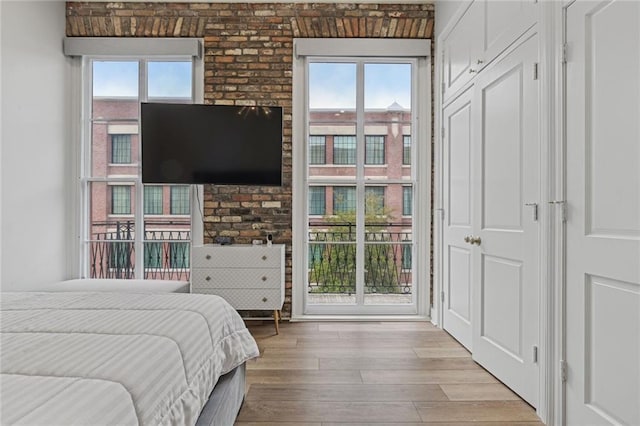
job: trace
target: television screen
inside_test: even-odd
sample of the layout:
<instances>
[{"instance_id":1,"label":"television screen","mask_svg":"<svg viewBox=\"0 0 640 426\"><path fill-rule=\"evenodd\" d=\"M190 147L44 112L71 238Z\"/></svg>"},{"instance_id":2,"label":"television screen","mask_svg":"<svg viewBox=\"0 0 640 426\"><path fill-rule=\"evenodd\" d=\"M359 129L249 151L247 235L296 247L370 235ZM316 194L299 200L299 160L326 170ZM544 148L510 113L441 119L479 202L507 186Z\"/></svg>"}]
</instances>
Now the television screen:
<instances>
[{"instance_id":1,"label":"television screen","mask_svg":"<svg viewBox=\"0 0 640 426\"><path fill-rule=\"evenodd\" d=\"M141 103L142 172L142 183L173 184L218 184L279 186L282 179L282 107L249 107L193 104Z\"/></svg>"}]
</instances>

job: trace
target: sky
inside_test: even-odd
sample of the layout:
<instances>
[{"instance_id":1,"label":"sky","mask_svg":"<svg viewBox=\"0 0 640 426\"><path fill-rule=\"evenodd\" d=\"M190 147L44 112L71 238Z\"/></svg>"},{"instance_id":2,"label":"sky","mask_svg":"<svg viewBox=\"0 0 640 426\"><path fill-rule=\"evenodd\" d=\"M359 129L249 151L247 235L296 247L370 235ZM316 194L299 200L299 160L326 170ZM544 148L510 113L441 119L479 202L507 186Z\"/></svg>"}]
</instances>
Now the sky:
<instances>
[{"instance_id":1,"label":"sky","mask_svg":"<svg viewBox=\"0 0 640 426\"><path fill-rule=\"evenodd\" d=\"M138 62L111 62L94 62L93 72L94 96L121 96L134 97L138 95ZM191 98L191 62L148 62L149 84L149 97L161 97L165 98L180 97Z\"/></svg>"},{"instance_id":2,"label":"sky","mask_svg":"<svg viewBox=\"0 0 640 426\"><path fill-rule=\"evenodd\" d=\"M356 105L356 63L310 63L309 68L309 106L313 109L354 109ZM364 71L365 101L365 108L386 108L395 102L406 108L411 107L411 65L399 63L386 64L366 63ZM138 95L138 61L124 62L107 61L94 63L93 74L94 96L134 97ZM166 98L191 96L191 62L148 62L149 81L149 98L158 97Z\"/></svg>"}]
</instances>

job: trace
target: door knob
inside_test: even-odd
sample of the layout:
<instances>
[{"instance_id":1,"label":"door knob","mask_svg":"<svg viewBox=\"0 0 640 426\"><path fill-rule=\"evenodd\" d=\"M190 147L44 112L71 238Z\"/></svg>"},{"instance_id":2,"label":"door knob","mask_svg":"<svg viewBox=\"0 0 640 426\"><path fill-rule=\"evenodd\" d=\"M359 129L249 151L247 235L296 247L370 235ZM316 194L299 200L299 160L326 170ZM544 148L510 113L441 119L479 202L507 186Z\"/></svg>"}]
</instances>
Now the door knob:
<instances>
[{"instance_id":1,"label":"door knob","mask_svg":"<svg viewBox=\"0 0 640 426\"><path fill-rule=\"evenodd\" d=\"M471 243L472 236L470 235L464 237L464 241L467 243Z\"/></svg>"},{"instance_id":2,"label":"door knob","mask_svg":"<svg viewBox=\"0 0 640 426\"><path fill-rule=\"evenodd\" d=\"M481 242L481 238L479 237L474 237L472 236L469 241L470 244L475 244L479 246L480 246Z\"/></svg>"}]
</instances>

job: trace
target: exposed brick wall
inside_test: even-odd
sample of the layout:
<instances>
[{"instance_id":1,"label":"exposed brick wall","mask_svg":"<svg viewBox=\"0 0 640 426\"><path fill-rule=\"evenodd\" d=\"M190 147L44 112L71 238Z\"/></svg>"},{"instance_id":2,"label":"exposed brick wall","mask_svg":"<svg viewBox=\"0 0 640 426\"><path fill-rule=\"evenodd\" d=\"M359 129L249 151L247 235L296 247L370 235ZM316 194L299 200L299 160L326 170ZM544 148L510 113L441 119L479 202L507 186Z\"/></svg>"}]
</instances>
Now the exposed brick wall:
<instances>
[{"instance_id":1,"label":"exposed brick wall","mask_svg":"<svg viewBox=\"0 0 640 426\"><path fill-rule=\"evenodd\" d=\"M286 318L291 313L291 287L292 195L291 191L292 159L291 153L292 73L293 37L322 38L333 37L362 38L432 38L434 10L434 4L273 3L197 3L67 2L66 36L119 37L202 37L205 45L205 103L240 105L275 105L284 107L283 187L220 187L206 186L204 200L205 243L216 235L231 236L236 243L250 243L252 239L265 237L267 233L273 233L275 243L287 244L286 300L283 314Z\"/></svg>"}]
</instances>

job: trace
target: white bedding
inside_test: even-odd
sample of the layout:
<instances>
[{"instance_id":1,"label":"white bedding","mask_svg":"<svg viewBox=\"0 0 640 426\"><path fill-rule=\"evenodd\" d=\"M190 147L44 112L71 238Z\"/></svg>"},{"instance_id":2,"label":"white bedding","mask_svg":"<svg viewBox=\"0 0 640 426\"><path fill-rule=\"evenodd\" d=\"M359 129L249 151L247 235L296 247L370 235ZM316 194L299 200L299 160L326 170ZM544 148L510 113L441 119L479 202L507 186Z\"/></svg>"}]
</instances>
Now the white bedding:
<instances>
[{"instance_id":1,"label":"white bedding","mask_svg":"<svg viewBox=\"0 0 640 426\"><path fill-rule=\"evenodd\" d=\"M1 424L39 424L54 425L89 424L189 425L194 424L218 378L249 359L260 355L257 346L237 312L218 296L174 293L160 294L66 292L62 293L0 293L0 382Z\"/></svg>"}]
</instances>

